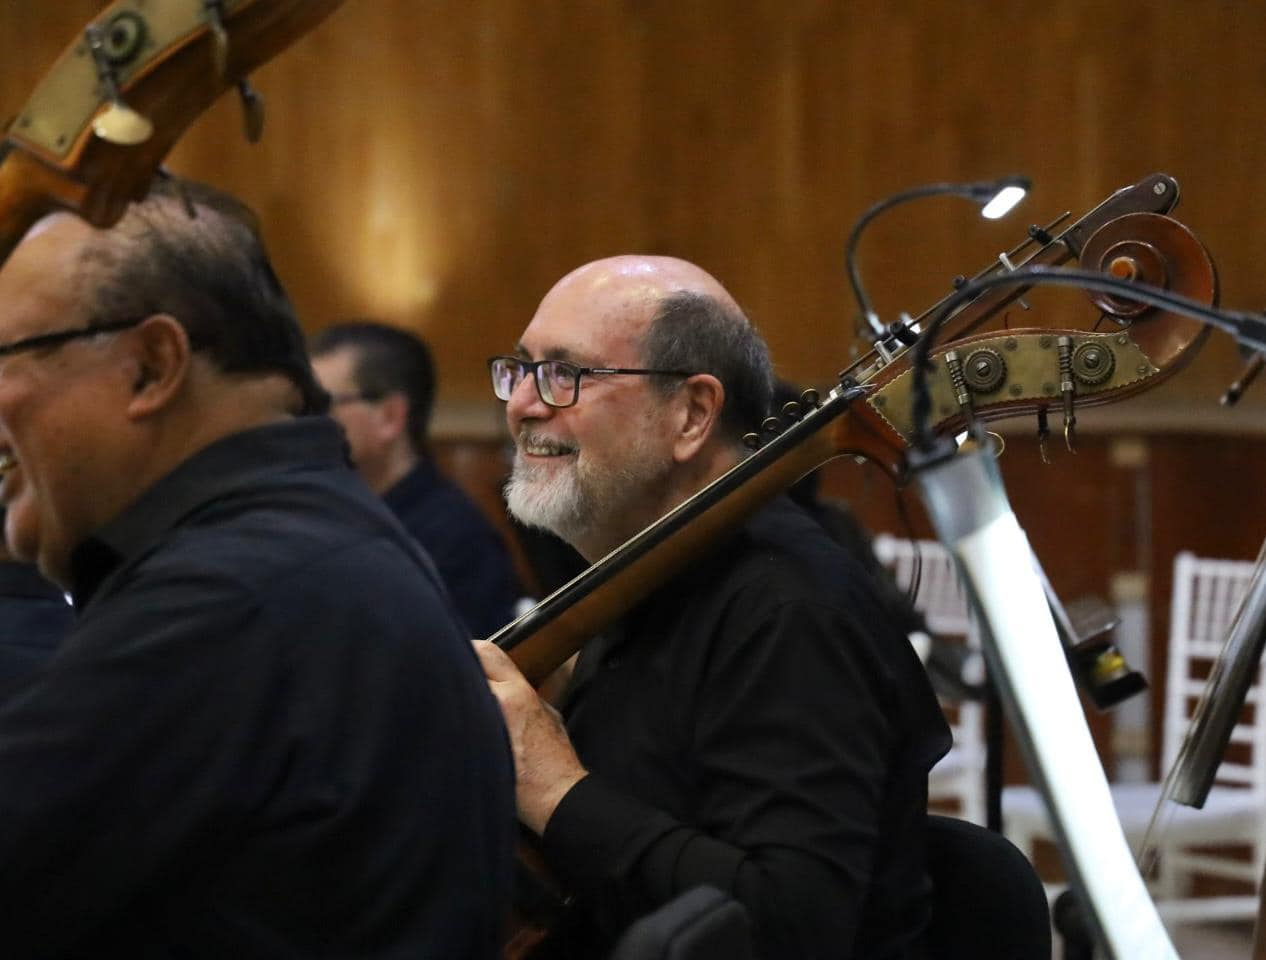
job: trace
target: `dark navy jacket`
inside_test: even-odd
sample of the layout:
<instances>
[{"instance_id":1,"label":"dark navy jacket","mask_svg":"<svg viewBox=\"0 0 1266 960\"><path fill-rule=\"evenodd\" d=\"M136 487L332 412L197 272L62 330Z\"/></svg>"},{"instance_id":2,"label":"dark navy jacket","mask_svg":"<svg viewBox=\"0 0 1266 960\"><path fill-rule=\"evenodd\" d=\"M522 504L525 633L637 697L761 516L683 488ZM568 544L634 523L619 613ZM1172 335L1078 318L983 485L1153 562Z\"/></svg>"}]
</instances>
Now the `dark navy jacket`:
<instances>
[{"instance_id":1,"label":"dark navy jacket","mask_svg":"<svg viewBox=\"0 0 1266 960\"><path fill-rule=\"evenodd\" d=\"M423 461L384 494L384 500L405 527L431 556L472 636L486 638L513 619L515 602L521 594L513 568L503 540L479 509L454 483L441 475L430 461Z\"/></svg>"},{"instance_id":2,"label":"dark navy jacket","mask_svg":"<svg viewBox=\"0 0 1266 960\"><path fill-rule=\"evenodd\" d=\"M62 592L41 576L33 565L11 561L0 561L0 696L10 684L29 675L49 658L69 630L73 621L73 613Z\"/></svg>"},{"instance_id":3,"label":"dark navy jacket","mask_svg":"<svg viewBox=\"0 0 1266 960\"><path fill-rule=\"evenodd\" d=\"M332 420L321 417L281 423L230 436L191 457L77 549L72 558L77 624L45 669L0 704L0 897L4 910L0 947L5 957L105 957L436 958L497 956L510 874L514 827L512 766L502 721L464 631L457 627L429 563L381 502L344 463L342 437Z\"/></svg>"}]
</instances>

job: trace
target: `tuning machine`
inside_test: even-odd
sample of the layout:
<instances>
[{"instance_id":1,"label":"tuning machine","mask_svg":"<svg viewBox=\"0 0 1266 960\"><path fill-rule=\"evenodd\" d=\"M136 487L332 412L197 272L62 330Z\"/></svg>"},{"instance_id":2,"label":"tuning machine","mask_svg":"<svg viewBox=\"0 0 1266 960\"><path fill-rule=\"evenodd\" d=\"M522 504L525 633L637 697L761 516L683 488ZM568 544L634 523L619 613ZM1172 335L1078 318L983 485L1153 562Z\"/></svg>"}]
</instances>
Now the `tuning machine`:
<instances>
[{"instance_id":1,"label":"tuning machine","mask_svg":"<svg viewBox=\"0 0 1266 960\"><path fill-rule=\"evenodd\" d=\"M94 134L104 141L121 146L134 146L148 141L154 133L153 123L123 102L119 89L117 69L135 60L143 48L147 37L147 27L144 19L134 11L124 10L116 13L103 24L90 24L85 31L88 48L92 55L103 91L110 104L92 123Z\"/></svg>"},{"instance_id":2,"label":"tuning machine","mask_svg":"<svg viewBox=\"0 0 1266 960\"><path fill-rule=\"evenodd\" d=\"M1007 252L1004 251L998 254L998 262L1004 268L1007 273L1013 273L1016 269ZM1031 310L1031 306L1021 297L1016 300L1025 311Z\"/></svg>"},{"instance_id":3,"label":"tuning machine","mask_svg":"<svg viewBox=\"0 0 1266 960\"><path fill-rule=\"evenodd\" d=\"M1246 361L1238 378L1229 386L1220 399L1220 403L1224 406L1232 406L1237 403L1245 391L1257 377L1266 363L1266 358L1263 354L1254 352Z\"/></svg>"},{"instance_id":4,"label":"tuning machine","mask_svg":"<svg viewBox=\"0 0 1266 960\"><path fill-rule=\"evenodd\" d=\"M224 81L228 71L229 37L224 21L224 0L202 0L212 41L212 56L217 78ZM243 115L244 136L252 145L261 139L265 122L265 111L263 98L245 78L236 84Z\"/></svg>"},{"instance_id":5,"label":"tuning machine","mask_svg":"<svg viewBox=\"0 0 1266 960\"><path fill-rule=\"evenodd\" d=\"M224 24L223 0L204 0L204 8L206 12L208 26L211 32L213 62L216 72L217 79L222 80L226 78L229 46L229 37Z\"/></svg>"},{"instance_id":6,"label":"tuning machine","mask_svg":"<svg viewBox=\"0 0 1266 960\"><path fill-rule=\"evenodd\" d=\"M252 87L248 80L244 79L238 82L237 88L243 111L244 131L247 141L253 144L261 139L265 123L265 109L263 97Z\"/></svg>"},{"instance_id":7,"label":"tuning machine","mask_svg":"<svg viewBox=\"0 0 1266 960\"><path fill-rule=\"evenodd\" d=\"M777 415L768 417L762 421L760 431L745 433L741 441L751 450L759 450L764 444L809 415L820 406L820 394L816 389L810 388L801 392L797 399L788 400L779 407Z\"/></svg>"}]
</instances>

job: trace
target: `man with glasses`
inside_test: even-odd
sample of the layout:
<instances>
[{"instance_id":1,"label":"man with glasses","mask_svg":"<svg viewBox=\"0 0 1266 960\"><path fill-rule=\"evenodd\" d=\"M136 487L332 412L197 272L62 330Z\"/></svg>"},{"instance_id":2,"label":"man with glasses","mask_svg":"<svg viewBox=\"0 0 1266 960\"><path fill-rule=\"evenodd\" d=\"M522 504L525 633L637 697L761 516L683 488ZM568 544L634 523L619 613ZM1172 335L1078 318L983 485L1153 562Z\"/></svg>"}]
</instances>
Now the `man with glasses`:
<instances>
[{"instance_id":1,"label":"man with glasses","mask_svg":"<svg viewBox=\"0 0 1266 960\"><path fill-rule=\"evenodd\" d=\"M312 340L313 369L320 383L331 394L331 414L344 428L353 465L374 492L380 495L396 516L433 559L471 636L487 637L513 619L515 604L521 594L509 555L502 539L478 507L457 485L443 476L432 459L428 434L436 382L430 350L422 340L407 331L372 322L344 322L325 328Z\"/></svg>"},{"instance_id":2,"label":"man with glasses","mask_svg":"<svg viewBox=\"0 0 1266 960\"><path fill-rule=\"evenodd\" d=\"M519 820L540 837L545 860L575 897L550 956L600 957L628 923L698 884L716 886L743 903L751 917L758 955L770 958L919 958L930 906L923 857L927 770L948 749L948 732L917 658L903 635L886 623L863 570L801 510L780 497L582 650L557 714L533 691L503 652L486 642L476 646L505 716L515 754ZM630 256L592 262L566 276L546 295L513 354L489 361L494 391L503 401L517 453L506 496L519 520L553 531L594 562L733 466L745 455L741 437L761 422L769 406L773 378L766 348L724 287L696 266L673 258Z\"/></svg>"},{"instance_id":3,"label":"man with glasses","mask_svg":"<svg viewBox=\"0 0 1266 960\"><path fill-rule=\"evenodd\" d=\"M63 213L37 223L0 268L0 497L7 510L4 535L12 550L72 594L78 622L46 667L0 701L0 942L5 956L494 957L510 877L512 773L503 727L465 635L449 615L431 564L345 462L342 438L310 369L298 324L246 211L227 198L190 184L182 194L161 188L105 232Z\"/></svg>"}]
</instances>

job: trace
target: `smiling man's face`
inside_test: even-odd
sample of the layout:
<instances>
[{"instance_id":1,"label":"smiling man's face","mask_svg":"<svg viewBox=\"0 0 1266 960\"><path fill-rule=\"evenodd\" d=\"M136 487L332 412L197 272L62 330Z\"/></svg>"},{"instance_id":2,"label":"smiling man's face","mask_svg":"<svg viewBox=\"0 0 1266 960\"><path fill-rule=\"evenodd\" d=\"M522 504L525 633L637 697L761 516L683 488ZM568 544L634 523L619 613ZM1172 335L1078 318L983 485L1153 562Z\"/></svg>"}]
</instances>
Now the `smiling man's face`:
<instances>
[{"instance_id":1,"label":"smiling man's face","mask_svg":"<svg viewBox=\"0 0 1266 960\"><path fill-rule=\"evenodd\" d=\"M578 403L564 408L548 406L540 398L531 376L525 377L507 402L507 422L517 445L513 474L506 493L511 511L522 522L555 532L589 556L588 544L621 539L659 516L663 482L674 464L664 426L664 397L647 376L582 376ZM585 367L643 367L640 345L658 302L659 289L641 276L604 268L599 263L572 273L549 292L520 340L518 354L526 359L560 359Z\"/></svg>"},{"instance_id":2,"label":"smiling man's face","mask_svg":"<svg viewBox=\"0 0 1266 960\"><path fill-rule=\"evenodd\" d=\"M46 576L66 586L69 575L69 557L74 548L107 518L98 481L101 461L117 431L119 409L112 399L122 386L120 364L113 362L113 333L0 357L0 500L6 509L5 540L17 558L37 563ZM79 301L75 282L79 253L93 230L69 214L46 218L27 235L0 269L0 347L40 334L87 327L91 319Z\"/></svg>"}]
</instances>

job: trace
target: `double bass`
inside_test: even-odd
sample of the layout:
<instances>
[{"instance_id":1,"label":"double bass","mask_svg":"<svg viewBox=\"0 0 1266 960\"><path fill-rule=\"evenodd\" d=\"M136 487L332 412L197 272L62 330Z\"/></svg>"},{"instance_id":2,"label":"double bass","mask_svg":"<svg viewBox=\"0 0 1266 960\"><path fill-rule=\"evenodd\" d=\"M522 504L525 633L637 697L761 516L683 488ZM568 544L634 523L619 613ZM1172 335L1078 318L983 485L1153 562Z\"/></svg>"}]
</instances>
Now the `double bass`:
<instances>
[{"instance_id":1,"label":"double bass","mask_svg":"<svg viewBox=\"0 0 1266 960\"><path fill-rule=\"evenodd\" d=\"M911 348L883 344L841 371L838 384L822 399L811 390L750 436L757 450L737 465L492 636L534 685L539 685L587 641L701 555L760 506L801 477L832 459L849 456L874 462L899 485L908 479L906 454L917 436ZM1117 293L1091 293L1091 300L1107 330L1040 327L981 329L1025 293L1023 283L984 292L952 312L926 375L933 430L941 434L958 432L967 425L1026 413L1045 418L1049 407L1063 413L1069 442L1077 407L1109 403L1143 392L1182 369L1209 334L1209 328L1186 315L1138 303ZM1218 280L1209 254L1187 228L1168 215L1178 201L1178 182L1162 173L1118 191L1057 234L1068 214L1045 226L1030 228L1030 238L999 261L1007 269L1052 268L1076 259L1085 269L1167 290L1193 301L1216 302ZM549 907L525 918L505 956L527 956L550 922ZM942 320L943 301L918 318ZM1000 269L991 266L974 280Z\"/></svg>"},{"instance_id":2,"label":"double bass","mask_svg":"<svg viewBox=\"0 0 1266 960\"><path fill-rule=\"evenodd\" d=\"M809 472L834 459L849 456L875 463L898 484L906 480L905 456L914 436L911 348L875 348L841 371L838 384L823 398L812 390L751 436L760 449L489 638L504 649L532 684L538 685L589 639L674 575L765 502ZM980 329L1022 296L1027 288L1021 284L984 293L953 314L934 354L930 381L935 431L955 433L969 423L1058 410L1116 402L1156 386L1188 363L1210 331L1197 320L1109 295L1092 294L1099 321L1109 318L1110 330L1032 327L985 331ZM1180 198L1177 180L1160 172L1119 190L1056 234L1066 215L1045 226L1032 228L1028 239L976 278L1000 269L1058 266L1074 259L1084 268L1121 276L1210 303L1216 301L1217 281L1212 259L1196 237L1169 214ZM940 303L915 320L934 316Z\"/></svg>"}]
</instances>

